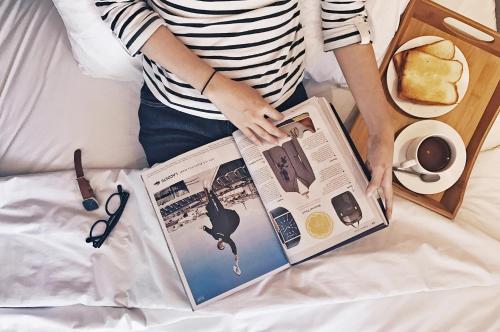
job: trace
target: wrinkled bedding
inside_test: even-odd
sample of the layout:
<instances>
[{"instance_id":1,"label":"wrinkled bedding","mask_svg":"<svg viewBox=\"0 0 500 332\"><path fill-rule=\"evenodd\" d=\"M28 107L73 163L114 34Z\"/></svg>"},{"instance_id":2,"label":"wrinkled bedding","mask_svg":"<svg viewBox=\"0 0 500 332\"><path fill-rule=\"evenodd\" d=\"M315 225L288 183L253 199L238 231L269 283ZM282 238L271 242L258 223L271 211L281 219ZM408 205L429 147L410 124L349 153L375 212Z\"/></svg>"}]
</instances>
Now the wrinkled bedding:
<instances>
[{"instance_id":1,"label":"wrinkled bedding","mask_svg":"<svg viewBox=\"0 0 500 332\"><path fill-rule=\"evenodd\" d=\"M294 267L195 313L191 311L139 175L146 162L137 138L138 88L136 84L87 77L81 73L72 57L62 24L50 1L0 1L0 331L140 330L157 331L330 331L337 329L351 331L500 331L500 203L498 166L500 162L500 131L494 126L474 168L460 212L453 222L397 197L394 219L389 228L328 254ZM121 183L132 194L122 218L103 247L95 249L84 241L92 223L106 214L102 209L91 213L83 212L72 169L72 150L77 147L83 148L84 166L101 203ZM478 6L471 5L471 0L447 1L458 9L470 12L485 24L494 25L494 3L489 0ZM345 120L354 104L348 91L322 85L311 89L333 97Z\"/></svg>"},{"instance_id":2,"label":"wrinkled bedding","mask_svg":"<svg viewBox=\"0 0 500 332\"><path fill-rule=\"evenodd\" d=\"M333 326L368 329L372 326L410 327L411 323L397 313L398 306L412 308L411 317L423 317L446 329L467 325L500 328L498 318L493 313L500 308L498 298L500 287L500 230L498 223L500 212L500 175L494 171L500 161L500 148L481 153L473 173L463 206L455 222L451 222L431 212L404 200L397 198L394 220L389 228L328 254L294 267L195 313L191 312L150 203L147 199L138 171L107 170L89 172L89 177L100 199L105 199L120 183L132 193L122 218L102 248L96 250L84 241L93 222L105 214L102 208L92 213L81 211L79 193L71 171L3 178L0 182L0 263L3 267L0 284L9 286L0 288L0 307L55 307L29 310L34 322L52 314L55 319L46 322L47 326L101 326L97 322L130 328L160 325L186 329L201 326L216 331L225 326L232 326L235 330L265 330L273 326L278 330L294 326L291 319L276 319L276 315L283 317L303 317L298 323L319 329ZM0 327L11 328L26 309L1 309ZM432 305L437 302L451 319L442 321ZM98 313L94 322L95 307L109 307L110 316ZM444 298L461 298L458 306L446 306ZM488 300L488 306L476 306L480 299ZM62 314L65 308L76 315L68 317ZM372 311L380 313L382 309L393 314L372 315Z\"/></svg>"}]
</instances>

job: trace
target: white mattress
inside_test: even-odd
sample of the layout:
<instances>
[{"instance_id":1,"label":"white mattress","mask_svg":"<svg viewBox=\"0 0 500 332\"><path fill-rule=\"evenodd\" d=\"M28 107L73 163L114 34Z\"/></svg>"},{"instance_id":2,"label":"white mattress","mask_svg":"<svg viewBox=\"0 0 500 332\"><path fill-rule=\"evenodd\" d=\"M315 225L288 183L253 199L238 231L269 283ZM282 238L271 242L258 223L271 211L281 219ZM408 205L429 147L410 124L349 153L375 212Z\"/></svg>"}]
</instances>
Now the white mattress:
<instances>
[{"instance_id":1,"label":"white mattress","mask_svg":"<svg viewBox=\"0 0 500 332\"><path fill-rule=\"evenodd\" d=\"M497 257L500 250L500 197L498 193L500 178L496 170L500 161L499 130L492 131L487 151L480 154L467 190L462 209L454 223L401 199L396 200L395 219L390 228L339 250L293 268L199 312L191 312L136 170L120 171L113 168L141 168L146 164L137 137L138 85L83 76L72 58L62 24L49 0L19 1L0 1L0 175L31 173L37 174L0 178L0 331L131 330L182 331L306 331L356 330L500 331L500 262ZM96 250L83 242L92 222L105 212L82 213L72 170L72 151L82 146L85 168L102 168L88 173L101 201L119 182L133 192L124 216L103 248ZM480 6L466 6L479 19L494 23L493 1L487 0ZM352 104L346 91L327 88L326 94L342 97L335 100L346 117ZM453 1L456 5L469 3L474 0Z\"/></svg>"}]
</instances>

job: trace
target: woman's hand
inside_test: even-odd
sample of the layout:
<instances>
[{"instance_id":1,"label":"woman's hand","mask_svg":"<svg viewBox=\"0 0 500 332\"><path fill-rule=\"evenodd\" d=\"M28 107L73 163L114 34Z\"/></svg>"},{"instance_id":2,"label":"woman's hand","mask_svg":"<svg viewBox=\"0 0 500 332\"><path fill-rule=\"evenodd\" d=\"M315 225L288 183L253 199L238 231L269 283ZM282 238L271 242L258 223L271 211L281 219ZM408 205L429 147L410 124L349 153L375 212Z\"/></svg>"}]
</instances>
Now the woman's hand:
<instances>
[{"instance_id":1,"label":"woman's hand","mask_svg":"<svg viewBox=\"0 0 500 332\"><path fill-rule=\"evenodd\" d=\"M366 192L371 195L377 188L382 188L388 217L392 216L393 202L392 179L392 168L394 137L390 114L392 113L391 107L387 100L383 89L373 48L371 44L355 44L338 48L333 51L340 65L369 131L367 164L371 171L372 178Z\"/></svg>"},{"instance_id":2,"label":"woman's hand","mask_svg":"<svg viewBox=\"0 0 500 332\"><path fill-rule=\"evenodd\" d=\"M279 120L283 119L283 115L267 103L256 90L243 83L232 80L217 72L206 88L204 94L226 117L230 121L250 139L256 144L260 145L262 140L275 144L278 142L278 138L282 138L286 136L284 132L276 127L270 120Z\"/></svg>"},{"instance_id":3,"label":"woman's hand","mask_svg":"<svg viewBox=\"0 0 500 332\"><path fill-rule=\"evenodd\" d=\"M226 117L231 122L256 144L260 144L260 138L275 144L278 137L284 137L284 133L273 125L266 117L272 120L280 120L284 117L263 99L258 92L245 84L231 80L220 73L216 73L205 88L204 94ZM201 59L187 47L165 27L159 27L144 45L141 50L146 56L173 73L179 78L189 84L200 92L214 69L207 63Z\"/></svg>"},{"instance_id":4,"label":"woman's hand","mask_svg":"<svg viewBox=\"0 0 500 332\"><path fill-rule=\"evenodd\" d=\"M366 193L371 196L378 188L382 188L388 218L391 218L393 209L392 169L394 138L394 133L390 122L382 123L375 128L369 128L368 146L367 165L371 173L371 180L367 188Z\"/></svg>"}]
</instances>

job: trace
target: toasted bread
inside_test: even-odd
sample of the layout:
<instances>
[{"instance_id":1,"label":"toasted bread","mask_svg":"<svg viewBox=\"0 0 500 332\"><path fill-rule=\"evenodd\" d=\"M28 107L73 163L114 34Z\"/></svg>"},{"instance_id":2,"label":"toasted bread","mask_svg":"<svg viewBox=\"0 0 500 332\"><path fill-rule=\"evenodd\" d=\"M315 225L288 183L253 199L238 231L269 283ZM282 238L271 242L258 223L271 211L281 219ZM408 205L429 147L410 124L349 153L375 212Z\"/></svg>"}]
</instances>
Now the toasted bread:
<instances>
[{"instance_id":1,"label":"toasted bread","mask_svg":"<svg viewBox=\"0 0 500 332\"><path fill-rule=\"evenodd\" d=\"M405 53L406 52L399 52L393 56L393 60L396 72L397 72L398 76L399 76L401 72L400 69L401 65L403 61L403 57Z\"/></svg>"},{"instance_id":2,"label":"toasted bread","mask_svg":"<svg viewBox=\"0 0 500 332\"><path fill-rule=\"evenodd\" d=\"M454 58L455 54L455 45L451 41L447 40L440 40L440 41L414 48L414 50L421 51L435 56L442 59L450 60Z\"/></svg>"},{"instance_id":3,"label":"toasted bread","mask_svg":"<svg viewBox=\"0 0 500 332\"><path fill-rule=\"evenodd\" d=\"M451 41L447 40L442 40L411 49L415 50L430 54L440 58L450 60L454 58L455 54L455 45ZM396 71L399 76L400 70L400 66L402 62L403 54L405 52L399 52L393 56L393 60L395 67Z\"/></svg>"},{"instance_id":4,"label":"toasted bread","mask_svg":"<svg viewBox=\"0 0 500 332\"><path fill-rule=\"evenodd\" d=\"M461 62L454 60L445 60L435 56L414 49L403 52L398 83L398 97L420 104L439 105L452 105L457 103L459 97L456 83L460 80L463 70L463 66Z\"/></svg>"},{"instance_id":5,"label":"toasted bread","mask_svg":"<svg viewBox=\"0 0 500 332\"><path fill-rule=\"evenodd\" d=\"M428 54L433 55L439 58L447 60L452 60L455 56L455 45L450 40L444 39L433 43L413 48L412 50L420 51ZM396 72L400 73L400 68L403 58L403 52L400 52L393 55L395 56L393 58L395 69L396 67Z\"/></svg>"}]
</instances>

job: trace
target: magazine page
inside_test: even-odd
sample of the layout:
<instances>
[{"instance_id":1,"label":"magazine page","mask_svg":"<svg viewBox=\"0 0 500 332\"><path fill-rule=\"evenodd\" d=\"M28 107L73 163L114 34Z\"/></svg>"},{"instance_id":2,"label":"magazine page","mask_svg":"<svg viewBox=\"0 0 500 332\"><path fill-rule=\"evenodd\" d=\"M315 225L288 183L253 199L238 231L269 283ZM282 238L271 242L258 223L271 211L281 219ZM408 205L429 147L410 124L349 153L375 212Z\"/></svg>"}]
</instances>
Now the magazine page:
<instances>
[{"instance_id":1,"label":"magazine page","mask_svg":"<svg viewBox=\"0 0 500 332\"><path fill-rule=\"evenodd\" d=\"M168 162L156 166L142 173L142 177L188 297L194 309L226 296L255 282L267 275L287 268L289 264L265 211L253 181L231 136L189 152Z\"/></svg>"},{"instance_id":2,"label":"magazine page","mask_svg":"<svg viewBox=\"0 0 500 332\"><path fill-rule=\"evenodd\" d=\"M235 132L233 135L248 168L256 184L259 193L290 262L294 264L364 233L370 229L386 223L385 218L376 197L366 197L365 190L368 182L361 168L353 154L331 109L324 99L313 98L285 112L285 118L276 125L287 133L288 137L279 141L278 145L265 143L257 147L240 132Z\"/></svg>"}]
</instances>

